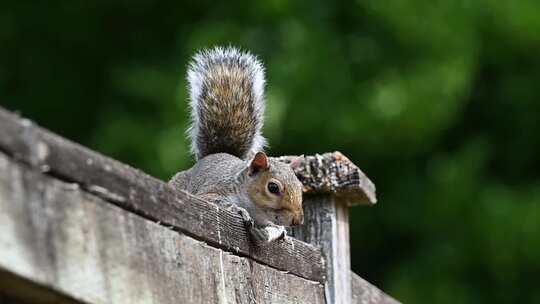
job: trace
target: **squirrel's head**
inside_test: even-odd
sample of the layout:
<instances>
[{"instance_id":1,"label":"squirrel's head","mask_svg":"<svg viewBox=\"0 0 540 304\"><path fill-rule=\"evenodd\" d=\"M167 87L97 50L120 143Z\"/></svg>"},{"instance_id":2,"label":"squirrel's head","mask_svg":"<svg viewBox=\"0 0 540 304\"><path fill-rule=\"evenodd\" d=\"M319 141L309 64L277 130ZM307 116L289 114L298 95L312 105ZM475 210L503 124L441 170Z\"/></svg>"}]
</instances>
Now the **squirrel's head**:
<instances>
[{"instance_id":1,"label":"squirrel's head","mask_svg":"<svg viewBox=\"0 0 540 304\"><path fill-rule=\"evenodd\" d=\"M304 219L302 204L302 184L296 176L290 165L268 158L264 152L257 152L249 164L247 173L252 182L250 182L248 193L251 199L259 208L264 209L265 213L271 215L273 223L286 226L293 226L302 224Z\"/></svg>"}]
</instances>

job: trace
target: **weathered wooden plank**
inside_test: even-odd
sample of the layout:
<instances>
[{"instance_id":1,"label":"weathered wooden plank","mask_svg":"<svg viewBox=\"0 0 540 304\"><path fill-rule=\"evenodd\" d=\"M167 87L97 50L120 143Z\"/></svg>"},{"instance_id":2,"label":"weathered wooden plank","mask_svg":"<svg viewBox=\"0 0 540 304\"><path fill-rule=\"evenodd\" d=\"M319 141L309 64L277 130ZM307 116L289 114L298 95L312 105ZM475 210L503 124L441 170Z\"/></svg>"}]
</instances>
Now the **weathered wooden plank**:
<instances>
[{"instance_id":1,"label":"weathered wooden plank","mask_svg":"<svg viewBox=\"0 0 540 304\"><path fill-rule=\"evenodd\" d=\"M397 301L363 279L355 273L351 272L352 303L365 304L398 304L401 303Z\"/></svg>"},{"instance_id":2,"label":"weathered wooden plank","mask_svg":"<svg viewBox=\"0 0 540 304\"><path fill-rule=\"evenodd\" d=\"M296 175L304 185L304 192L308 194L331 194L351 206L360 204L371 205L377 203L375 186L371 181L354 163L341 153L336 151L332 153L317 154L312 156L304 156L299 158L296 156L283 156L276 159L288 163L294 163L293 167Z\"/></svg>"},{"instance_id":3,"label":"weathered wooden plank","mask_svg":"<svg viewBox=\"0 0 540 304\"><path fill-rule=\"evenodd\" d=\"M305 197L304 212L305 220L304 225L292 229L292 234L297 238L321 248L326 261L327 281L325 284L325 291L327 303L342 304L348 304L351 300L350 256L349 235L349 229L348 206L333 195L318 195Z\"/></svg>"},{"instance_id":4,"label":"weathered wooden plank","mask_svg":"<svg viewBox=\"0 0 540 304\"><path fill-rule=\"evenodd\" d=\"M273 243L264 247L253 246L249 240L249 235L240 216L216 205L197 199L184 193L179 193L165 183L128 166L99 154L51 133L35 125L28 120L23 119L0 108L0 149L16 159L53 176L72 182L108 201L144 217L161 223L212 245L242 256L248 256L262 263L278 269L288 271L302 277L320 282L324 282L324 263L319 249L294 239Z\"/></svg>"},{"instance_id":5,"label":"weathered wooden plank","mask_svg":"<svg viewBox=\"0 0 540 304\"><path fill-rule=\"evenodd\" d=\"M76 184L70 184L40 173L14 161L0 153L0 245L0 268L78 300L91 303L324 303L323 287L320 283L295 276L229 253L211 246L108 203L81 188Z\"/></svg>"}]
</instances>

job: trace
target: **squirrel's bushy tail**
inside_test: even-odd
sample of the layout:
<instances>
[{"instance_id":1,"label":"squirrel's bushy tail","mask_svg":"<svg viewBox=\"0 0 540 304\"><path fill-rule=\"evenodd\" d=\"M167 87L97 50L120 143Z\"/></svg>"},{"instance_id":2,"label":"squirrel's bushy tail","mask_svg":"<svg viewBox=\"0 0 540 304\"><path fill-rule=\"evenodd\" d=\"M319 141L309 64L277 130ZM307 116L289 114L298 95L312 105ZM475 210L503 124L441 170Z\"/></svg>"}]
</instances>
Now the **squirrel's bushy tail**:
<instances>
[{"instance_id":1,"label":"squirrel's bushy tail","mask_svg":"<svg viewBox=\"0 0 540 304\"><path fill-rule=\"evenodd\" d=\"M188 75L192 124L188 131L192 145L192 151L198 160L207 155L217 153L228 153L243 159L247 159L264 148L266 141L262 135L265 104L264 97L264 88L265 84L264 69L261 63L255 56L232 47L217 47L201 51L195 55L189 66Z\"/></svg>"}]
</instances>

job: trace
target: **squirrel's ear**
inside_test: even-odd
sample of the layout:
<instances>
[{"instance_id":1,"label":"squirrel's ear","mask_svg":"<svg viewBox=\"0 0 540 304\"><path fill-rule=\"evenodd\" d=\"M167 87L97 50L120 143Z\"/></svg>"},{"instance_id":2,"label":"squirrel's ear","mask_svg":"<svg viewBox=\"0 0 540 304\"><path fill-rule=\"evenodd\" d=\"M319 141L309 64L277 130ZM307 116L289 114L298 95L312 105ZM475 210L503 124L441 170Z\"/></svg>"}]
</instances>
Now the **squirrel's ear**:
<instances>
[{"instance_id":1,"label":"squirrel's ear","mask_svg":"<svg viewBox=\"0 0 540 304\"><path fill-rule=\"evenodd\" d=\"M263 152L257 152L251 162L249 166L249 175L251 176L256 174L259 172L264 171L269 169L269 164L267 155Z\"/></svg>"}]
</instances>

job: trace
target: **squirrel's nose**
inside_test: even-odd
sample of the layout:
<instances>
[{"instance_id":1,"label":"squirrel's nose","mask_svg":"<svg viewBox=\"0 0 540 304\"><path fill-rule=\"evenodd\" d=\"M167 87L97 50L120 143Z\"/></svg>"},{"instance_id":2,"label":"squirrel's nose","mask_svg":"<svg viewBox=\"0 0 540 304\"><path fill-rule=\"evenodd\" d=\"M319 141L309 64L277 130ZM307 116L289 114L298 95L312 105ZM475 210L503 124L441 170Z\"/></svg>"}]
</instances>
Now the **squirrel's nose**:
<instances>
[{"instance_id":1,"label":"squirrel's nose","mask_svg":"<svg viewBox=\"0 0 540 304\"><path fill-rule=\"evenodd\" d=\"M301 212L301 214L294 216L292 220L292 226L300 225L303 224L304 220L303 214Z\"/></svg>"}]
</instances>

